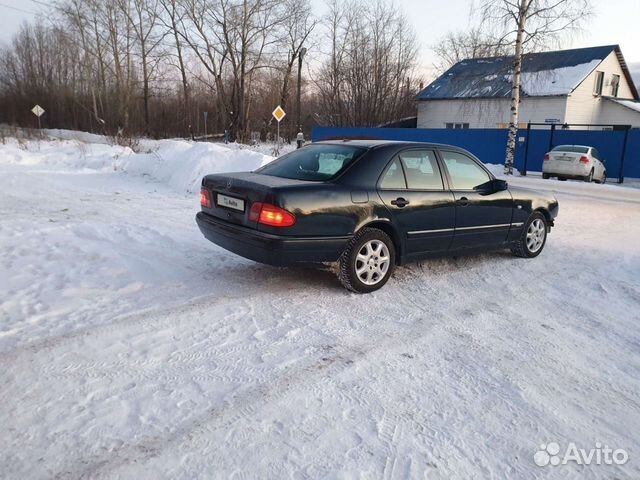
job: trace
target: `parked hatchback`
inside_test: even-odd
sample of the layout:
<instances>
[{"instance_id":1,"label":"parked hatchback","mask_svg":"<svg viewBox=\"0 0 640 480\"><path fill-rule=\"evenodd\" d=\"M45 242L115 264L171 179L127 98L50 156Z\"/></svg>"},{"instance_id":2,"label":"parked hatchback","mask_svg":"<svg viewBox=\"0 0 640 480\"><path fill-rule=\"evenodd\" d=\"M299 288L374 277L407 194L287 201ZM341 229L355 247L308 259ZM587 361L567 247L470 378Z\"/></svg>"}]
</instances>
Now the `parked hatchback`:
<instances>
[{"instance_id":1,"label":"parked hatchback","mask_svg":"<svg viewBox=\"0 0 640 480\"><path fill-rule=\"evenodd\" d=\"M600 155L597 149L589 146L573 145L559 145L545 155L543 165L543 178L547 179L551 177L556 177L560 180L573 179L579 179L588 182L596 181L598 183L606 183L606 172L605 161L601 159Z\"/></svg>"},{"instance_id":2,"label":"parked hatchback","mask_svg":"<svg viewBox=\"0 0 640 480\"><path fill-rule=\"evenodd\" d=\"M540 254L558 211L558 203L553 195L507 185L504 180L495 178L478 159L466 151L452 146L403 142L360 140L315 143L285 155L254 172L208 175L203 178L201 194L201 210L197 215L197 223L205 237L225 249L253 260L274 265L338 262L338 277L347 289L362 293L374 291L384 285L397 265L434 255L508 248L517 256L531 258Z\"/></svg>"}]
</instances>

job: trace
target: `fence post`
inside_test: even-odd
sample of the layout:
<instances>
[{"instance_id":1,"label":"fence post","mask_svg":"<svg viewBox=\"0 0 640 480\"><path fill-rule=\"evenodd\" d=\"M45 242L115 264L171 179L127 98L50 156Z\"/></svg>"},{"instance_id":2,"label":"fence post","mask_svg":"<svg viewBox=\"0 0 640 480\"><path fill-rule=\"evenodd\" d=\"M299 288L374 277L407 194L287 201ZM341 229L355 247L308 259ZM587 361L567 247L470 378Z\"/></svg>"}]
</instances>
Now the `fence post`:
<instances>
[{"instance_id":1,"label":"fence post","mask_svg":"<svg viewBox=\"0 0 640 480\"><path fill-rule=\"evenodd\" d=\"M551 130L549 140L549 146L548 151L551 151L553 148L553 143L554 133L556 128L556 124L552 124L551 126Z\"/></svg>"},{"instance_id":2,"label":"fence post","mask_svg":"<svg viewBox=\"0 0 640 480\"><path fill-rule=\"evenodd\" d=\"M531 126L531 122L527 122L527 129L525 151L524 164L523 169L521 173L522 177L527 175L528 162L529 150L530 138Z\"/></svg>"},{"instance_id":3,"label":"fence post","mask_svg":"<svg viewBox=\"0 0 640 480\"><path fill-rule=\"evenodd\" d=\"M629 133L631 126L627 125L625 129L623 148L622 151L620 165L620 169L618 183L622 184L624 180L624 162L626 154L628 139Z\"/></svg>"}]
</instances>

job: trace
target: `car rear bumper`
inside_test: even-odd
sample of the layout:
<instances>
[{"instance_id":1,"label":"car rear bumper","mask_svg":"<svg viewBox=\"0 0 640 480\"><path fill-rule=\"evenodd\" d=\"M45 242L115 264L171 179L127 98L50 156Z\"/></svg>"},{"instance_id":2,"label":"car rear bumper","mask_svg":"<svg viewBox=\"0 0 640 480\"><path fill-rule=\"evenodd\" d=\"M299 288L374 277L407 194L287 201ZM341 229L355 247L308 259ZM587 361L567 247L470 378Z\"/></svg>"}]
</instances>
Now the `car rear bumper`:
<instances>
[{"instance_id":1,"label":"car rear bumper","mask_svg":"<svg viewBox=\"0 0 640 480\"><path fill-rule=\"evenodd\" d=\"M262 263L279 266L289 265L299 263L316 263L337 261L350 239L350 236L332 237L291 237L269 234L246 227L225 222L203 212L197 212L196 221L200 230L207 239L219 246L240 256Z\"/></svg>"},{"instance_id":2,"label":"car rear bumper","mask_svg":"<svg viewBox=\"0 0 640 480\"><path fill-rule=\"evenodd\" d=\"M556 161L544 161L542 172L553 176L560 175L567 178L580 178L588 175L592 167L587 164L576 164L568 162Z\"/></svg>"}]
</instances>

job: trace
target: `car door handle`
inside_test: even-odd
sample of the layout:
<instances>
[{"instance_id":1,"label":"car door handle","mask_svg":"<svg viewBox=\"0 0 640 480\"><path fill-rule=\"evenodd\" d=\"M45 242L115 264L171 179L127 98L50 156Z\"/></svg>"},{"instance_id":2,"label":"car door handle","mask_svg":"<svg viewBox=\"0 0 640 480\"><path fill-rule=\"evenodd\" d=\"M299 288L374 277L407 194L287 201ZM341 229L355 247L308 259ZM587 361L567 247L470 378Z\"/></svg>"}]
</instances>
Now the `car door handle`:
<instances>
[{"instance_id":1,"label":"car door handle","mask_svg":"<svg viewBox=\"0 0 640 480\"><path fill-rule=\"evenodd\" d=\"M390 202L391 204L400 208L402 208L409 204L410 202L407 200L401 197L398 198Z\"/></svg>"},{"instance_id":2,"label":"car door handle","mask_svg":"<svg viewBox=\"0 0 640 480\"><path fill-rule=\"evenodd\" d=\"M467 197L462 197L458 200L458 204L461 206L467 206L469 203L469 201Z\"/></svg>"}]
</instances>

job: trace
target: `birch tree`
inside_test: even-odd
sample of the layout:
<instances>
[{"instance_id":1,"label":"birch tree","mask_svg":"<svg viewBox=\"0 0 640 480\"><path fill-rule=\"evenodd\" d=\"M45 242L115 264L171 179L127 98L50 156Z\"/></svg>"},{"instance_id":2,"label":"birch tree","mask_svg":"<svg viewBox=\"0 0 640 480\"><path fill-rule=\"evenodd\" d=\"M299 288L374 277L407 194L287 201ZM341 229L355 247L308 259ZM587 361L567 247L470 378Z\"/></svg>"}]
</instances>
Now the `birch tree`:
<instances>
[{"instance_id":1,"label":"birch tree","mask_svg":"<svg viewBox=\"0 0 640 480\"><path fill-rule=\"evenodd\" d=\"M492 27L498 25L502 27L503 32L500 38L501 43L511 46L514 55L511 76L512 80L508 137L505 158L505 174L513 174L513 168L518 125L523 56L525 49L538 50L546 48L558 42L560 38L580 29L591 13L590 0L483 0L480 4L480 11L483 25Z\"/></svg>"}]
</instances>

